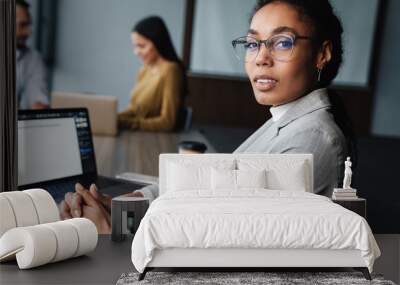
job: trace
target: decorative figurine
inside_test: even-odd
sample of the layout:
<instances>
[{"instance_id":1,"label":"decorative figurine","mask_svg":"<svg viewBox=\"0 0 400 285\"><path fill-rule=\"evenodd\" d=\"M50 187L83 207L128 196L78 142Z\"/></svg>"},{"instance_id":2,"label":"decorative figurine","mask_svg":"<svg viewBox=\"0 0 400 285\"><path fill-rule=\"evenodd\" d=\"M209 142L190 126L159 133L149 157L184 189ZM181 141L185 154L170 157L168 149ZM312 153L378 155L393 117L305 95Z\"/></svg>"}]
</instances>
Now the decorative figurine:
<instances>
[{"instance_id":1,"label":"decorative figurine","mask_svg":"<svg viewBox=\"0 0 400 285\"><path fill-rule=\"evenodd\" d=\"M343 181L343 189L352 189L351 185L352 173L352 168L351 170L352 162L350 161L350 157L347 157L347 159L345 162L344 180Z\"/></svg>"},{"instance_id":2,"label":"decorative figurine","mask_svg":"<svg viewBox=\"0 0 400 285\"><path fill-rule=\"evenodd\" d=\"M351 170L352 163L350 159L350 157L347 157L346 161L344 162L345 166L343 183L343 187L341 188L334 188L333 190L332 199L335 200L357 200L358 198L357 194L357 190L351 187L352 173L352 168Z\"/></svg>"}]
</instances>

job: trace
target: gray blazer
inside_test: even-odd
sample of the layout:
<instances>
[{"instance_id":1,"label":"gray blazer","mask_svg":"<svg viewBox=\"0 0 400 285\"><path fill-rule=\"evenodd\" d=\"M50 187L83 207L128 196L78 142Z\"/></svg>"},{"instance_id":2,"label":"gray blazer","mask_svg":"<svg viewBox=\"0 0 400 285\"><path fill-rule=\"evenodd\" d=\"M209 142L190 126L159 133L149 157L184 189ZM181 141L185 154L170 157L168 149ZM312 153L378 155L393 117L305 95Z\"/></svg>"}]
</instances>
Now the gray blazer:
<instances>
[{"instance_id":1,"label":"gray blazer","mask_svg":"<svg viewBox=\"0 0 400 285\"><path fill-rule=\"evenodd\" d=\"M343 134L334 121L332 114L328 111L331 106L326 89L318 89L303 97L297 100L295 104L277 121L269 120L235 150L234 153L312 153L314 160L314 192L322 195L331 196L333 188L338 186L343 176L344 162L347 152L345 139ZM151 200L158 196L158 186L152 185L141 189L140 191Z\"/></svg>"},{"instance_id":2,"label":"gray blazer","mask_svg":"<svg viewBox=\"0 0 400 285\"><path fill-rule=\"evenodd\" d=\"M235 150L235 153L309 153L313 154L314 160L314 192L325 195L330 196L334 187L337 187L343 176L343 169L344 161L347 153L345 137L334 121L332 114L328 111L331 106L326 89L318 89L303 97L297 100L295 104L277 121L269 120Z\"/></svg>"}]
</instances>

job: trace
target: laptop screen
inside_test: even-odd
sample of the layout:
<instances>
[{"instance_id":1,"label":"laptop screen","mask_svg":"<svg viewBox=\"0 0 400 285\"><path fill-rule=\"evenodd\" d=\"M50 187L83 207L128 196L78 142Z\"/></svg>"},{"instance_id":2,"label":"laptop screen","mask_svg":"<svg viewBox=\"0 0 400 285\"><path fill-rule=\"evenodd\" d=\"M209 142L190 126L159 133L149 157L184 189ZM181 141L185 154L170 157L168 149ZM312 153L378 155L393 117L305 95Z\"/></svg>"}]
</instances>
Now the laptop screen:
<instances>
[{"instance_id":1,"label":"laptop screen","mask_svg":"<svg viewBox=\"0 0 400 285\"><path fill-rule=\"evenodd\" d=\"M91 173L96 173L96 167L89 120L87 110L81 108L77 109L61 109L43 110L37 111L33 110L19 111L18 120L18 185L22 186Z\"/></svg>"}]
</instances>

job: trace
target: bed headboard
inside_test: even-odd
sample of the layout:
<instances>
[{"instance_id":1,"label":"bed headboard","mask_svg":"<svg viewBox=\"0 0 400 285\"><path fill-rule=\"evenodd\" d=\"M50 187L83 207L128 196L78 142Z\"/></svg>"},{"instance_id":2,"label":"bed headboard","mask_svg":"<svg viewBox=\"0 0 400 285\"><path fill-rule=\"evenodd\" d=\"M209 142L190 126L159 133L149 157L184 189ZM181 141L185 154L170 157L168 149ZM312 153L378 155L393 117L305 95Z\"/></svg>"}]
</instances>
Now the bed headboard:
<instances>
[{"instance_id":1,"label":"bed headboard","mask_svg":"<svg viewBox=\"0 0 400 285\"><path fill-rule=\"evenodd\" d=\"M304 166L300 168L302 173L298 174L303 176L305 181L305 192L313 192L313 154L161 154L159 158L159 193L161 195L167 191L167 181L168 177L167 172L169 162L170 163L198 164L202 164L203 162L210 163L222 161L233 161L235 169L239 169L242 167L246 167L250 170L253 165L262 164L273 170L278 172L282 169L278 176L274 176L271 182L277 185L285 179L285 169L298 165ZM290 190L288 189L280 189L283 190Z\"/></svg>"}]
</instances>

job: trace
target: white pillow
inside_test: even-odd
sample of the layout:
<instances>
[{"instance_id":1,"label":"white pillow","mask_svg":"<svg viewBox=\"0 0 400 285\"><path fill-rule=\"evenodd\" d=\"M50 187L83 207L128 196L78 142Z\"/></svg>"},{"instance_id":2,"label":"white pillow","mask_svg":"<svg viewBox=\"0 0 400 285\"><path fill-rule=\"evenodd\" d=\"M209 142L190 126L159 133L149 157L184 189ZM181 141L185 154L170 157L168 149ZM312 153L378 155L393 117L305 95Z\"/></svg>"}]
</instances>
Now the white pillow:
<instances>
[{"instance_id":1,"label":"white pillow","mask_svg":"<svg viewBox=\"0 0 400 285\"><path fill-rule=\"evenodd\" d=\"M210 161L212 162L202 161L193 162L191 161L182 161L168 162L167 167L167 172L168 174L166 183L168 191L176 191L199 190L211 190L211 168L222 169L234 169L235 165L235 160L226 161L222 160L220 161Z\"/></svg>"},{"instance_id":2,"label":"white pillow","mask_svg":"<svg viewBox=\"0 0 400 285\"><path fill-rule=\"evenodd\" d=\"M250 170L252 171L244 170L236 170L236 174L237 186L239 188L267 188L267 171L264 169L260 170Z\"/></svg>"},{"instance_id":3,"label":"white pillow","mask_svg":"<svg viewBox=\"0 0 400 285\"><path fill-rule=\"evenodd\" d=\"M168 167L168 171L167 188L171 191L183 191L197 189L205 189L209 188L209 179L206 178L209 176L210 167L189 166L185 166L180 164L170 163Z\"/></svg>"},{"instance_id":4,"label":"white pillow","mask_svg":"<svg viewBox=\"0 0 400 285\"><path fill-rule=\"evenodd\" d=\"M299 160L279 158L275 159L237 159L237 165L239 170L253 171L265 169L267 178L267 187L265 188L276 190L303 191L310 189L309 172L309 168L304 160Z\"/></svg>"},{"instance_id":5,"label":"white pillow","mask_svg":"<svg viewBox=\"0 0 400 285\"><path fill-rule=\"evenodd\" d=\"M211 189L214 190L222 189L229 190L236 190L237 186L236 179L236 170L228 170L211 168Z\"/></svg>"},{"instance_id":6,"label":"white pillow","mask_svg":"<svg viewBox=\"0 0 400 285\"><path fill-rule=\"evenodd\" d=\"M243 188L266 188L267 184L266 177L266 173L265 169L261 170L253 170L249 171L245 170L228 170L214 169L214 167L211 171L211 188L214 190L239 190Z\"/></svg>"}]
</instances>

